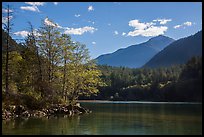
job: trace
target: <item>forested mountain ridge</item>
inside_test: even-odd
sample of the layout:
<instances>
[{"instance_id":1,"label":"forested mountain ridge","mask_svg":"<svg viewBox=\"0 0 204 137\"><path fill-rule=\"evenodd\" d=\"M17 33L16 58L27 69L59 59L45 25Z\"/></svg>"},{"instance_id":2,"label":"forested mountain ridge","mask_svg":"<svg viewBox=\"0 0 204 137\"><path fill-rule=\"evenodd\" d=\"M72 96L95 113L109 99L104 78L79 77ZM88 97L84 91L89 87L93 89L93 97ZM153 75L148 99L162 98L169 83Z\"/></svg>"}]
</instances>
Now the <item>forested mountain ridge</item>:
<instances>
[{"instance_id":1,"label":"forested mountain ridge","mask_svg":"<svg viewBox=\"0 0 204 137\"><path fill-rule=\"evenodd\" d=\"M175 41L161 51L157 54L144 65L143 67L148 67L152 68L157 67L165 67L178 64L183 64L187 62L188 60L194 56L202 56L202 30L195 34L188 37L179 39L180 40Z\"/></svg>"},{"instance_id":2,"label":"forested mountain ridge","mask_svg":"<svg viewBox=\"0 0 204 137\"><path fill-rule=\"evenodd\" d=\"M146 42L139 44L130 46L126 48L122 49L120 49L112 53L106 54L100 56L95 59L98 64L101 65L120 66L133 68L137 68L141 67L148 61L156 54L164 48L174 41L173 39L162 35L161 35L152 38Z\"/></svg>"},{"instance_id":3,"label":"forested mountain ridge","mask_svg":"<svg viewBox=\"0 0 204 137\"><path fill-rule=\"evenodd\" d=\"M170 67L150 68L136 68L116 67L100 65L99 68L102 73L101 77L107 86L99 88L100 92L97 96L85 97L81 97L80 99L112 100L135 101L156 101L179 102L202 102L202 57L192 57L186 64L180 65L175 65Z\"/></svg>"}]
</instances>

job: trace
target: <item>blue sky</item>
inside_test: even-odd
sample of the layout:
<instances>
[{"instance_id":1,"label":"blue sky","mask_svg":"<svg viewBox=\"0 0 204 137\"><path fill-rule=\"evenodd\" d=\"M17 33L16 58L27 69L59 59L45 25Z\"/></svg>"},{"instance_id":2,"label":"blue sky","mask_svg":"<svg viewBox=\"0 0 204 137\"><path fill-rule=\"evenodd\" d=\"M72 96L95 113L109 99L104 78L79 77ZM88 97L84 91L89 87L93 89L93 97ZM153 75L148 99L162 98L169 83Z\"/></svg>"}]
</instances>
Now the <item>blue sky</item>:
<instances>
[{"instance_id":1,"label":"blue sky","mask_svg":"<svg viewBox=\"0 0 204 137\"><path fill-rule=\"evenodd\" d=\"M41 3L43 2L34 3L30 2L27 3L23 2L3 2L2 14L4 12L4 8L7 4L11 5L14 13L11 19L13 24L12 31L14 38L23 38L28 30L28 21L30 21L35 28L38 29L48 16L47 23L51 20L58 24L63 33L71 34L72 40L85 44L89 50L92 59L100 55L113 52L120 48L124 48L134 44L142 43L153 37L161 34L177 39L191 35L202 29L202 2L56 2L58 3L50 2Z\"/></svg>"}]
</instances>

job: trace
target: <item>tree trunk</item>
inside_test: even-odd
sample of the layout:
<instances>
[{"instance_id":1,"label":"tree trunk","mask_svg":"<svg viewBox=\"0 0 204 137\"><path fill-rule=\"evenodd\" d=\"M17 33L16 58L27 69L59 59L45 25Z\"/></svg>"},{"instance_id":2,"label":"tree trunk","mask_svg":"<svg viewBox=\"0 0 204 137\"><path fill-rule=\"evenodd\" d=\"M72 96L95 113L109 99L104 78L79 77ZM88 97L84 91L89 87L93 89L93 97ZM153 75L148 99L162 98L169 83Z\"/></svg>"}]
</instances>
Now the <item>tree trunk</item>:
<instances>
[{"instance_id":1,"label":"tree trunk","mask_svg":"<svg viewBox=\"0 0 204 137\"><path fill-rule=\"evenodd\" d=\"M64 74L63 79L63 84L62 95L66 97L65 91L65 87L66 81L65 82L66 78L66 59L64 59L64 67L63 74L64 72L63 76ZM66 98L65 99L66 101Z\"/></svg>"},{"instance_id":2,"label":"tree trunk","mask_svg":"<svg viewBox=\"0 0 204 137\"><path fill-rule=\"evenodd\" d=\"M6 68L5 74L6 72L6 83L5 81L6 87L6 94L10 93L9 92L9 81L8 83L9 77L8 79L9 75L8 63L9 57L9 39L10 27L10 23L9 19L10 13L9 5L8 4L7 15L7 20L8 18L7 25L7 38L6 53L6 66L5 70Z\"/></svg>"}]
</instances>

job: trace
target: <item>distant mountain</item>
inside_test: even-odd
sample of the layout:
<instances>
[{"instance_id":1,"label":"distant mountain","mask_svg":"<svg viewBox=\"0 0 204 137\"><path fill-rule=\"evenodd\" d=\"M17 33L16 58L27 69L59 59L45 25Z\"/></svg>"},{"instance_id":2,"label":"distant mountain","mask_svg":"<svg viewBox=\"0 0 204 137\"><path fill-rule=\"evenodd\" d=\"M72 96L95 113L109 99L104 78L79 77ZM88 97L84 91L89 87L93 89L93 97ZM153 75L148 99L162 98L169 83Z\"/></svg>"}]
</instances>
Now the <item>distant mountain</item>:
<instances>
[{"instance_id":1,"label":"distant mountain","mask_svg":"<svg viewBox=\"0 0 204 137\"><path fill-rule=\"evenodd\" d=\"M155 68L158 67L167 67L173 65L179 64L183 64L187 62L191 57L196 56L202 56L202 31L200 31L195 34L188 37L180 39L172 43L157 54L149 61L143 66L146 67Z\"/></svg>"},{"instance_id":2,"label":"distant mountain","mask_svg":"<svg viewBox=\"0 0 204 137\"><path fill-rule=\"evenodd\" d=\"M121 66L133 68L137 68L141 67L155 55L164 48L168 45L174 41L173 39L162 35L161 35L152 38L146 42L139 44L130 46L126 48L120 49L114 52L109 54L105 54L100 56L95 59L98 64L102 65L117 66Z\"/></svg>"}]
</instances>

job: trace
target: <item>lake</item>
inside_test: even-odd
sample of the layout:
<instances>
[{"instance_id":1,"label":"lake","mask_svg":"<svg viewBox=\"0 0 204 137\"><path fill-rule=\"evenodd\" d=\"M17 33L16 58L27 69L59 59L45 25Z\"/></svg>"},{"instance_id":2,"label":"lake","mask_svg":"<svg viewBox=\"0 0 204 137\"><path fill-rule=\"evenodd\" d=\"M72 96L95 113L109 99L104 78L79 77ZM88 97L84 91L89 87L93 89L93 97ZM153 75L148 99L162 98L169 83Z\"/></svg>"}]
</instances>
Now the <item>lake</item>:
<instances>
[{"instance_id":1,"label":"lake","mask_svg":"<svg viewBox=\"0 0 204 137\"><path fill-rule=\"evenodd\" d=\"M55 117L47 119L48 118L38 118L18 119L14 121L2 121L2 134L13 134L18 135L22 134L33 135L93 135L167 135L202 135L202 104L180 103L167 103L137 102L133 101L129 102L112 102L107 101L103 102L81 102L81 106L92 110L92 113L78 116L68 117Z\"/></svg>"}]
</instances>

